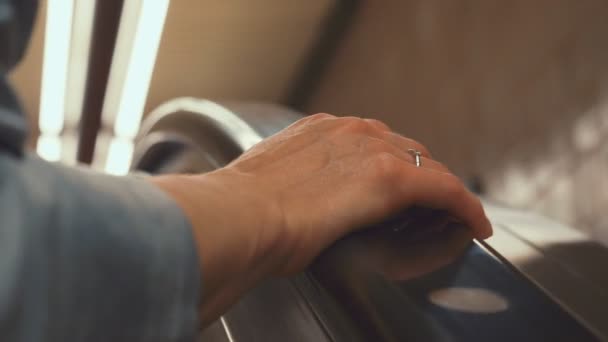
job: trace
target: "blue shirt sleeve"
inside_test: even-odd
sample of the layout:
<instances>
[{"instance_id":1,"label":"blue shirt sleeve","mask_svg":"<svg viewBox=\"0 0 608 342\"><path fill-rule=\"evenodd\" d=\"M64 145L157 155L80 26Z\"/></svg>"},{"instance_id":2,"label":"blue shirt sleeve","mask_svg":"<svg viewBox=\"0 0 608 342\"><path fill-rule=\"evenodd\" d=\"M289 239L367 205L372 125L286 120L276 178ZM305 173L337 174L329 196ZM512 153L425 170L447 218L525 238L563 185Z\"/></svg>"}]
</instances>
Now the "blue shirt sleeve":
<instances>
[{"instance_id":1,"label":"blue shirt sleeve","mask_svg":"<svg viewBox=\"0 0 608 342\"><path fill-rule=\"evenodd\" d=\"M132 177L114 177L48 163L28 154L20 159L0 153L0 341L193 341L198 331L198 305L201 285L198 259L189 222L174 202L160 190L143 180Z\"/></svg>"}]
</instances>

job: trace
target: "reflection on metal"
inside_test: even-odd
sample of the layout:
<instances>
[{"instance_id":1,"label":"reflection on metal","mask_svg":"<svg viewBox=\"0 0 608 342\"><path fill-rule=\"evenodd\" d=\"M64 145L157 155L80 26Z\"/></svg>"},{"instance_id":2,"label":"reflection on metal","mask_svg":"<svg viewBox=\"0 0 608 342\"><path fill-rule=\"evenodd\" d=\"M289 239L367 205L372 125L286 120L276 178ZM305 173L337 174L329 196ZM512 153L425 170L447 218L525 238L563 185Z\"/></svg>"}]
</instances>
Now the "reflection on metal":
<instances>
[{"instance_id":1,"label":"reflection on metal","mask_svg":"<svg viewBox=\"0 0 608 342\"><path fill-rule=\"evenodd\" d=\"M213 102L191 98L178 98L162 105L152 112L144 122L140 133L137 139L133 159L133 165L139 165L139 160L146 154L150 155L150 148L162 141L152 142L149 136L160 134L178 136L183 140L188 142L190 150L196 150L201 157L191 159L198 160L198 165L202 162L210 167L199 171L211 171L211 167L216 168L226 164L261 140L302 117L286 108L274 105L250 104L230 104L223 106Z\"/></svg>"},{"instance_id":2,"label":"reflection on metal","mask_svg":"<svg viewBox=\"0 0 608 342\"><path fill-rule=\"evenodd\" d=\"M204 329L198 337L198 341L203 342L234 342L228 335L221 321L217 319L217 321L213 323Z\"/></svg>"},{"instance_id":3,"label":"reflection on metal","mask_svg":"<svg viewBox=\"0 0 608 342\"><path fill-rule=\"evenodd\" d=\"M483 204L494 226L495 235L483 243L497 256L508 263L524 276L541 288L575 317L598 335L608 341L608 318L605 314L608 301L608 273L600 271L608 269L608 249L594 241L581 232L532 213L502 207L488 203Z\"/></svg>"},{"instance_id":4,"label":"reflection on metal","mask_svg":"<svg viewBox=\"0 0 608 342\"><path fill-rule=\"evenodd\" d=\"M222 316L220 319L220 321L224 329L226 336L227 337L229 342L233 342L235 341L230 330L230 329L225 320Z\"/></svg>"},{"instance_id":5,"label":"reflection on metal","mask_svg":"<svg viewBox=\"0 0 608 342\"><path fill-rule=\"evenodd\" d=\"M221 323L230 328L231 339L253 341L284 341L296 336L303 341L448 341L459 340L482 341L527 341L552 340L593 341L598 336L607 338L608 318L605 314L606 292L606 276L596 271L608 268L608 251L590 242L584 235L533 215L509 210L485 203L489 216L495 227L495 236L482 244L470 244L467 230L447 220L429 220L428 215L412 216L411 212L404 213L410 218L406 229L395 229L403 215L344 239L325 252L306 273L287 279L272 279L254 289L226 314ZM284 108L264 105L237 105L225 106L192 99L181 99L163 106L145 124L136 146L134 167L146 165L153 172L203 171L224 165L261 139L279 130L300 117ZM452 296L441 289L484 289L471 296ZM458 306L461 310L446 310L437 303L452 307ZM474 314L470 310L490 311L494 314ZM480 303L493 304L483 307Z\"/></svg>"},{"instance_id":6,"label":"reflection on metal","mask_svg":"<svg viewBox=\"0 0 608 342\"><path fill-rule=\"evenodd\" d=\"M344 330L337 322L340 316L355 323L345 330L357 331L362 340L385 341L525 341L558 340L566 335L573 340L594 341L593 335L539 289L517 273L512 272L511 267L485 251L476 244L464 246L460 243L445 242L455 239L457 230L453 228L421 238L412 238L410 232L391 233L380 224L364 236L357 234L337 244L317 261L312 270L317 289L306 294L312 301L318 303L316 311L334 330ZM480 288L500 294L509 304L508 308L490 315L444 309L434 304L429 297L434 291L446 288ZM393 262L375 263L377 253L390 255L394 258L379 258ZM398 247L411 253L404 252L396 253ZM474 306L474 302L468 301L468 306Z\"/></svg>"},{"instance_id":7,"label":"reflection on metal","mask_svg":"<svg viewBox=\"0 0 608 342\"><path fill-rule=\"evenodd\" d=\"M215 125L215 129L219 130L226 135L234 139L240 149L244 151L250 148L255 144L262 140L260 134L251 128L247 122L231 111L224 107L214 102L192 98L180 98L164 104L160 106L150 114L150 118L146 122L142 130L144 134L155 126L158 126L160 123L168 114L176 112L190 112L195 113L199 112L204 113L204 117Z\"/></svg>"},{"instance_id":8,"label":"reflection on metal","mask_svg":"<svg viewBox=\"0 0 608 342\"><path fill-rule=\"evenodd\" d=\"M204 151L198 149L191 140L184 137L169 133L161 132L154 132L142 138L139 142L139 150L135 157L134 162L138 166L139 170L150 173L164 173L163 170L179 170L184 173L203 173L213 171L221 166L221 162L216 159Z\"/></svg>"},{"instance_id":9,"label":"reflection on metal","mask_svg":"<svg viewBox=\"0 0 608 342\"><path fill-rule=\"evenodd\" d=\"M429 293L429 301L436 305L447 309L465 312L475 314L490 314L502 312L509 308L509 302L502 296L496 292L481 288L453 287L435 290Z\"/></svg>"}]
</instances>

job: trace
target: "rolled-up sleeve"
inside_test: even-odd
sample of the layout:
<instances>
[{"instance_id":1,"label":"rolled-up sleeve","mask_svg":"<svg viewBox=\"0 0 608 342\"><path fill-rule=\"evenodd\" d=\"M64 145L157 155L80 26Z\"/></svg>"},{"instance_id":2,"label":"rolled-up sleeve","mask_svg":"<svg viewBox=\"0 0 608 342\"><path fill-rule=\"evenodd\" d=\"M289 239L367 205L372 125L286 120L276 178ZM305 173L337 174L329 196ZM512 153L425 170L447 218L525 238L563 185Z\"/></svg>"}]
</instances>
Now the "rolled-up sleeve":
<instances>
[{"instance_id":1,"label":"rolled-up sleeve","mask_svg":"<svg viewBox=\"0 0 608 342\"><path fill-rule=\"evenodd\" d=\"M0 341L193 341L198 328L197 306L201 287L198 259L189 222L174 202L160 190L141 179L129 177L114 177L48 163L30 155L18 159L0 153Z\"/></svg>"}]
</instances>

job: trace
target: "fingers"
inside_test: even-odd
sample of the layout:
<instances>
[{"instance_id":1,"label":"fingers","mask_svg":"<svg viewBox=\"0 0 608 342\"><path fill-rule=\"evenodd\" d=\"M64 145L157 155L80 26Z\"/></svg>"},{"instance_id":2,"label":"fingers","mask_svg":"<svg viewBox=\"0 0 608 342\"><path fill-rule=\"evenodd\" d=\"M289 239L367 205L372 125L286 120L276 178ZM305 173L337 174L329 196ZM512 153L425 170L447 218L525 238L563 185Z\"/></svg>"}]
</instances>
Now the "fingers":
<instances>
[{"instance_id":1,"label":"fingers","mask_svg":"<svg viewBox=\"0 0 608 342\"><path fill-rule=\"evenodd\" d=\"M392 131L389 126L384 123L381 121L374 119L363 119L364 121L373 127L379 130L380 131L390 132Z\"/></svg>"},{"instance_id":2,"label":"fingers","mask_svg":"<svg viewBox=\"0 0 608 342\"><path fill-rule=\"evenodd\" d=\"M380 165L381 173L385 172L391 183L389 187L392 191L396 191L398 197L396 201L401 207L417 205L443 210L470 227L477 238L485 238L490 236L492 232L491 226L477 197L468 191L457 177L453 176L445 166L433 160L429 151L425 146L416 141L402 136L391 131L387 125L377 120L352 117L337 117L327 114L317 114L302 120L316 129L328 130L336 133L338 138L344 133L354 136L362 136L362 149L376 157ZM423 156L421 166L416 168L414 157L406 150L413 149L421 152Z\"/></svg>"},{"instance_id":3,"label":"fingers","mask_svg":"<svg viewBox=\"0 0 608 342\"><path fill-rule=\"evenodd\" d=\"M310 115L303 118L291 124L288 128L289 129L293 129L295 128L304 126L311 123L329 119L333 119L337 118L333 115L325 113L318 113L316 114Z\"/></svg>"},{"instance_id":4,"label":"fingers","mask_svg":"<svg viewBox=\"0 0 608 342\"><path fill-rule=\"evenodd\" d=\"M383 270L386 276L392 279L402 281L427 274L451 263L464 252L470 243L472 238L468 229L452 224L445 229L441 234L430 235L424 240L409 244L405 249L401 243L402 249L392 248L398 251L390 260L387 260ZM395 238L396 242L402 242Z\"/></svg>"},{"instance_id":5,"label":"fingers","mask_svg":"<svg viewBox=\"0 0 608 342\"><path fill-rule=\"evenodd\" d=\"M446 211L452 216L469 226L473 231L475 237L482 239L489 237L492 233L491 225L478 198L464 187L461 181L456 177L450 174L435 172L432 170L426 170L418 168L413 171L410 165L404 164L404 169L402 173L401 190L404 201L410 205L416 204Z\"/></svg>"},{"instance_id":6,"label":"fingers","mask_svg":"<svg viewBox=\"0 0 608 342\"><path fill-rule=\"evenodd\" d=\"M420 157L421 159L420 164L420 168L434 170L443 173L451 173L451 172L446 166L441 163L429 158ZM416 166L415 165L415 159L412 165Z\"/></svg>"},{"instance_id":7,"label":"fingers","mask_svg":"<svg viewBox=\"0 0 608 342\"><path fill-rule=\"evenodd\" d=\"M380 177L380 181L376 180L382 192L389 192L388 205L393 210L399 210L406 207L419 206L446 211L451 216L470 227L475 237L482 239L489 237L492 233L491 225L478 198L466 189L462 182L454 175L423 168L418 168L386 152L373 160L375 177Z\"/></svg>"},{"instance_id":8,"label":"fingers","mask_svg":"<svg viewBox=\"0 0 608 342\"><path fill-rule=\"evenodd\" d=\"M380 273L389 279L399 281L404 281L430 273L452 262L464 252L471 241L472 237L469 229L454 223L447 223L441 233L428 233L424 238L412 240L409 232L377 230L370 230L343 240L337 244L331 251L325 254L325 258L343 258L356 265L357 269Z\"/></svg>"},{"instance_id":9,"label":"fingers","mask_svg":"<svg viewBox=\"0 0 608 342\"><path fill-rule=\"evenodd\" d=\"M363 138L363 148L367 153L377 154L385 152L390 153L403 160L415 166L415 157L412 153L408 152L408 149L415 148L415 146L410 147L392 143L380 138L372 138ZM421 157L421 167L426 168L445 173L450 172L448 168L441 163L429 158Z\"/></svg>"}]
</instances>

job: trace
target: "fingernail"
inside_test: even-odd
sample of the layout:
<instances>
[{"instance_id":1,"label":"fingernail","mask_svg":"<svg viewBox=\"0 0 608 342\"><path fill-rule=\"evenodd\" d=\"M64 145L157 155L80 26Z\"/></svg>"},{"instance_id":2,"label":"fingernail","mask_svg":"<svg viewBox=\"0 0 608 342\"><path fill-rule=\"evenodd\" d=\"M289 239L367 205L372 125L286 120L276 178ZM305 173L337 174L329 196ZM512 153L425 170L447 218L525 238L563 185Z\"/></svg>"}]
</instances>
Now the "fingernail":
<instances>
[{"instance_id":1,"label":"fingernail","mask_svg":"<svg viewBox=\"0 0 608 342\"><path fill-rule=\"evenodd\" d=\"M493 234L493 228L491 222L486 218L487 223L486 228L484 231L483 238L484 239L486 239L492 236Z\"/></svg>"}]
</instances>

